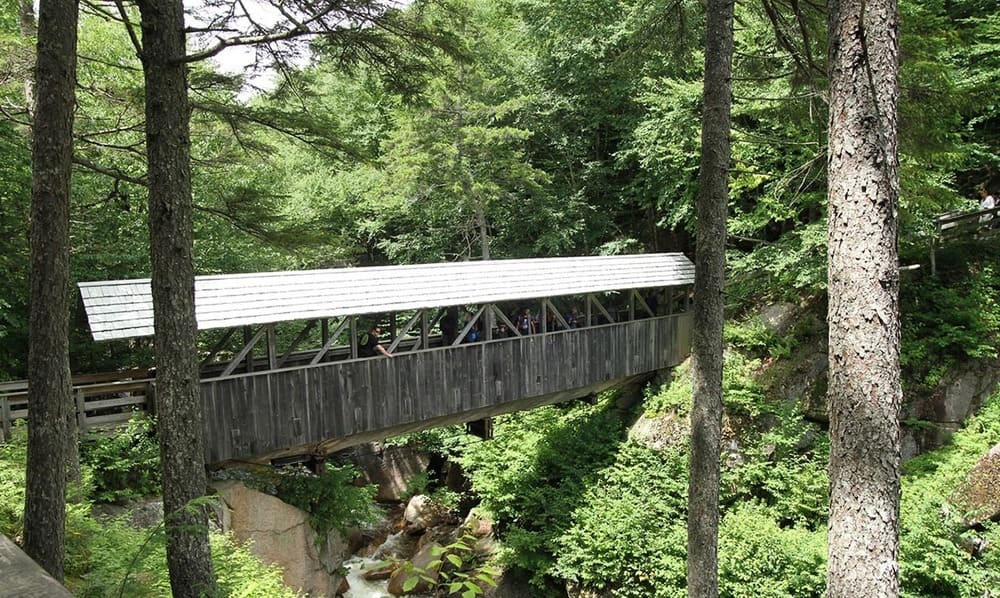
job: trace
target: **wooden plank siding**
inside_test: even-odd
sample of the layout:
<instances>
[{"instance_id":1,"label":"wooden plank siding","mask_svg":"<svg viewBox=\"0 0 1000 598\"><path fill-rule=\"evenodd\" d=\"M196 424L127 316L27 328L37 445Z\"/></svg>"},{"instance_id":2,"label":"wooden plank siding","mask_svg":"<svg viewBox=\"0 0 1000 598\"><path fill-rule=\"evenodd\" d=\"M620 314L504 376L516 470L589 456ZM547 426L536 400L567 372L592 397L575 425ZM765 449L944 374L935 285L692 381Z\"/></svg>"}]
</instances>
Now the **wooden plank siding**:
<instances>
[{"instance_id":1,"label":"wooden plank siding","mask_svg":"<svg viewBox=\"0 0 1000 598\"><path fill-rule=\"evenodd\" d=\"M261 461L296 454L322 454L374 439L579 397L681 362L689 353L692 317L688 313L538 335L481 342L401 354L391 359L382 357L343 361L202 380L201 389L205 409L204 428L207 463L214 464L232 460Z\"/></svg>"}]
</instances>

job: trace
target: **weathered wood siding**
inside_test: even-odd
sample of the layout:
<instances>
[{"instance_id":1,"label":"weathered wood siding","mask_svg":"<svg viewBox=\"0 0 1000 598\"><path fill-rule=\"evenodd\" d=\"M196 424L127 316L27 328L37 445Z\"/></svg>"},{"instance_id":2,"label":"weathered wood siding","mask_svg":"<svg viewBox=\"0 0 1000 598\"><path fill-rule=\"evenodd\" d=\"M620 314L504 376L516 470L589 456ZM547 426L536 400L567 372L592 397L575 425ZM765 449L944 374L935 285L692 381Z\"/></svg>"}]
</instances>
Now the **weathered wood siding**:
<instances>
[{"instance_id":1,"label":"weathered wood siding","mask_svg":"<svg viewBox=\"0 0 1000 598\"><path fill-rule=\"evenodd\" d=\"M206 462L215 463L230 460L259 460L286 454L327 451L377 437L472 419L542 404L581 396L635 376L678 364L689 354L691 327L690 313L538 335L484 342L398 355L393 359L375 357L202 381Z\"/></svg>"}]
</instances>

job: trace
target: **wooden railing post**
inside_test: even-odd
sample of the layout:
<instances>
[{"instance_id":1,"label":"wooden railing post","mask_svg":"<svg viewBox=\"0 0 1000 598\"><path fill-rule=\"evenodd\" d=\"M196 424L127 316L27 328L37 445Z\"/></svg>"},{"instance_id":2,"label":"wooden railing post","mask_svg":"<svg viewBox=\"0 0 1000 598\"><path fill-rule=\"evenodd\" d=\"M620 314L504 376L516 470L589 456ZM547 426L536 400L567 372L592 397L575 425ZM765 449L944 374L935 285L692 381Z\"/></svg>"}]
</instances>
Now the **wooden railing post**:
<instances>
[{"instance_id":1,"label":"wooden railing post","mask_svg":"<svg viewBox=\"0 0 1000 598\"><path fill-rule=\"evenodd\" d=\"M75 404L76 408L76 420L78 429L82 431L87 431L87 418L85 408L86 408L85 401L85 394L83 388L78 388L74 393Z\"/></svg>"},{"instance_id":2,"label":"wooden railing post","mask_svg":"<svg viewBox=\"0 0 1000 598\"><path fill-rule=\"evenodd\" d=\"M8 441L12 438L10 409L8 397L4 396L0 398L0 442L4 442Z\"/></svg>"},{"instance_id":3,"label":"wooden railing post","mask_svg":"<svg viewBox=\"0 0 1000 598\"><path fill-rule=\"evenodd\" d=\"M148 414L152 417L156 417L157 409L156 411L155 388L155 382L151 381L146 383L145 393L146 409Z\"/></svg>"}]
</instances>

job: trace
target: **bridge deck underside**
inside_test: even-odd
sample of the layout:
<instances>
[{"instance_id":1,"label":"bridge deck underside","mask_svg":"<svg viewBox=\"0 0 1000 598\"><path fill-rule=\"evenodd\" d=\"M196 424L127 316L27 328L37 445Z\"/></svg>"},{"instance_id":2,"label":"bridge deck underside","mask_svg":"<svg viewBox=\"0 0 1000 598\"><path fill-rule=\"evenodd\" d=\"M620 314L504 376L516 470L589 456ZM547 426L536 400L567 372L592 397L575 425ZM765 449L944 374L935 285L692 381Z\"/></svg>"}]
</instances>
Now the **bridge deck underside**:
<instances>
[{"instance_id":1,"label":"bridge deck underside","mask_svg":"<svg viewBox=\"0 0 1000 598\"><path fill-rule=\"evenodd\" d=\"M689 353L691 315L681 314L538 335L490 341L377 358L353 360L206 380L201 383L207 464L233 460L262 461L294 454L324 454L366 441L576 398L611 387L637 376L679 364Z\"/></svg>"}]
</instances>

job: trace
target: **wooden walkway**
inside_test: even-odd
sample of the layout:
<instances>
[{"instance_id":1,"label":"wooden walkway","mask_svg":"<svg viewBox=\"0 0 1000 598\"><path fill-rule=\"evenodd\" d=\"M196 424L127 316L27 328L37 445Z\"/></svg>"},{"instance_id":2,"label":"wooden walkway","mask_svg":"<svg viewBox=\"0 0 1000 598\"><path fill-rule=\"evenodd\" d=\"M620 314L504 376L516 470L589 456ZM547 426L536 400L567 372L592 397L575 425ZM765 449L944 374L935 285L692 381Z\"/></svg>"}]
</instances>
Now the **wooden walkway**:
<instances>
[{"instance_id":1,"label":"wooden walkway","mask_svg":"<svg viewBox=\"0 0 1000 598\"><path fill-rule=\"evenodd\" d=\"M0 533L0 598L71 598L72 594L53 578L28 556L13 542L4 535Z\"/></svg>"}]
</instances>

